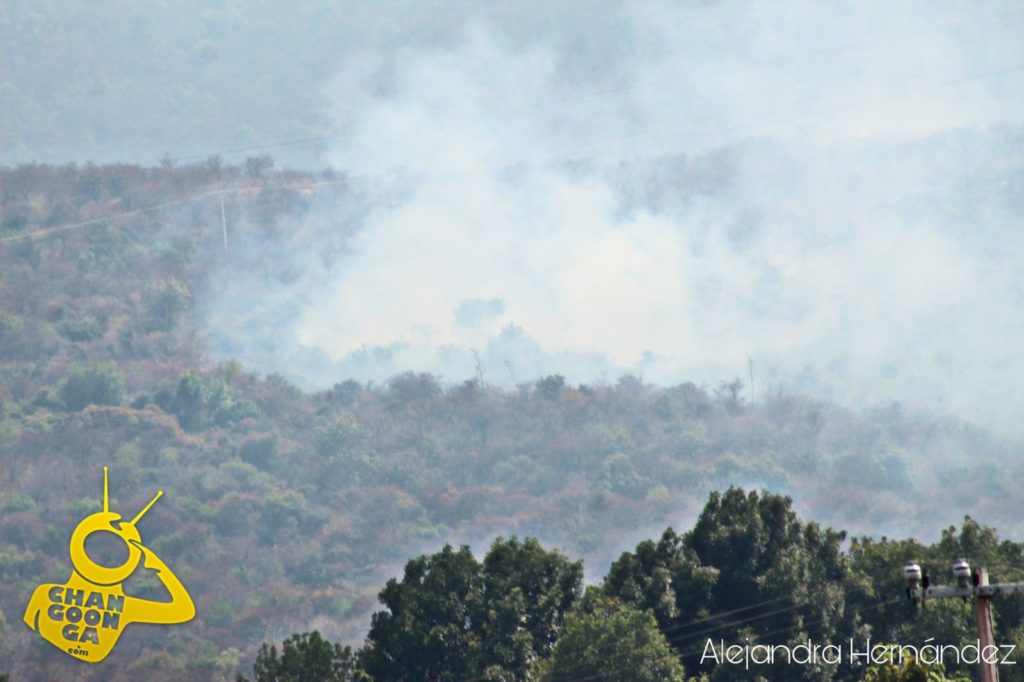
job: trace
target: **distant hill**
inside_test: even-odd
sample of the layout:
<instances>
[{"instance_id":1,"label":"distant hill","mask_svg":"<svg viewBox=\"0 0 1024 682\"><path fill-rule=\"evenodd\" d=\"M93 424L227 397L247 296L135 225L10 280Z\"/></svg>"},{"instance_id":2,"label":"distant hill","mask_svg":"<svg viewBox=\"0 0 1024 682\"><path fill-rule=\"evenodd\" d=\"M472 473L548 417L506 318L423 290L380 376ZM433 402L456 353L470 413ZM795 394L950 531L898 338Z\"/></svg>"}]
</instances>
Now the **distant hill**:
<instances>
[{"instance_id":1,"label":"distant hill","mask_svg":"<svg viewBox=\"0 0 1024 682\"><path fill-rule=\"evenodd\" d=\"M378 590L409 556L452 542L488 543L495 534L532 535L574 557L585 558L590 577L598 579L621 550L669 525L687 526L712 490L738 483L792 494L801 513L855 532L923 534L926 541L967 512L1006 533L1024 533L1013 493L1023 465L1017 451L954 419L923 416L900 406L860 414L798 395L776 394L750 405L740 384L652 386L631 375L599 385L571 385L557 374L509 391L476 381L444 382L429 374L405 373L381 384L361 384L339 375L330 391L304 392L277 375L256 375L236 361L208 362L197 311L223 250L218 193L252 230L282 231L301 219L314 197L348 201L344 176L273 172L265 160L247 164L28 166L0 170L0 583L0 653L24 679L73 678L19 621L27 599L38 582L68 577L67 537L76 521L99 507L102 465L110 466L112 495L118 509L138 510L159 486L166 494L142 523L143 536L167 560L200 604L198 618L188 627L131 629L110 660L129 679L182 679L185 660L196 680L228 675L251 661L258 644L316 628L333 639L361 643ZM75 668L74 679L105 679L105 673ZM155 584L140 576L133 588L148 594Z\"/></svg>"}]
</instances>

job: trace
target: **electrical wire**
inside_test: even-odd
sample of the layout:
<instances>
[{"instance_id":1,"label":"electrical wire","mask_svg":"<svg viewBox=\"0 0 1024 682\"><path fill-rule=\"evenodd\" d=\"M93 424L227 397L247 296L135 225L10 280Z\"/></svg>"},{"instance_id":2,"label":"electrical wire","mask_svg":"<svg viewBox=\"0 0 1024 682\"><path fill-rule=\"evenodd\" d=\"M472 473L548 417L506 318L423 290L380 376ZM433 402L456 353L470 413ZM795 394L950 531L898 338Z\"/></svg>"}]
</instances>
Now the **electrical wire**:
<instances>
[{"instance_id":1,"label":"electrical wire","mask_svg":"<svg viewBox=\"0 0 1024 682\"><path fill-rule=\"evenodd\" d=\"M677 624L664 629L658 628L663 633L681 629L719 618L725 617L784 600L792 598L791 594L761 601L738 608L706 615L681 624ZM585 661L567 666L562 669L570 669L588 664ZM465 682L483 682L488 678L482 677L476 677ZM788 606L785 610L790 610Z\"/></svg>"},{"instance_id":2,"label":"electrical wire","mask_svg":"<svg viewBox=\"0 0 1024 682\"><path fill-rule=\"evenodd\" d=\"M644 139L651 141L666 140L665 135L686 131L685 135L675 135L674 140L693 138L703 139L724 134L739 135L752 128L739 126L693 131L691 126L655 131L654 135L647 133L562 152L542 158L512 158L477 169L471 172L425 174L429 177L452 175L456 177L479 174L496 167L509 169L525 163L541 167L578 160L581 154L590 154L617 144ZM311 183L299 186L272 188L268 187L222 188L118 214L19 234L0 237L0 243L38 237L141 214L219 194L276 189L307 189L336 184L347 184L348 180L339 182ZM915 92L925 89L956 85L1024 70L1024 64L1016 64L1005 67L928 84ZM851 101L835 108L830 111L906 96L916 91L911 87L867 100ZM392 172L358 174L350 179L394 179ZM307 139L263 145L263 148L309 142L320 138L305 138ZM773 123L786 122L786 118L769 121ZM790 121L796 117L788 117Z\"/></svg>"},{"instance_id":3,"label":"electrical wire","mask_svg":"<svg viewBox=\"0 0 1024 682\"><path fill-rule=\"evenodd\" d=\"M756 638L762 639L823 624L834 620L834 616L828 615L819 620L785 627L763 633L757 633ZM772 614L768 613L745 619L741 619L717 628L712 628L702 631L684 634L681 639L685 641L708 634L716 629L741 626ZM676 651L679 658L686 658L703 652L705 647L695 648L682 651L678 651L679 637L670 637L666 636L666 640ZM905 597L897 597L870 607L856 610L852 613L855 617L867 612L878 610L904 601ZM625 668L618 668L582 678L574 678L572 682L586 682L594 680L598 680L625 670ZM1007 570L1024 571L1024 566L1009 564L994 564L990 562L983 562L982 566L987 568L998 565ZM788 609L778 609L782 611L812 605L813 601L809 599ZM580 662L562 669L569 670L591 662ZM665 634L674 628L667 628L660 631Z\"/></svg>"},{"instance_id":4,"label":"electrical wire","mask_svg":"<svg viewBox=\"0 0 1024 682\"><path fill-rule=\"evenodd\" d=\"M269 191L305 190L318 189L329 186L342 186L351 184L351 179L336 181L324 181L282 185L228 187L205 191L179 199L164 202L146 207L68 224L0 237L0 243L36 238L108 222L114 222L127 218L158 211L171 207L186 204L203 199L222 195L251 193Z\"/></svg>"},{"instance_id":5,"label":"electrical wire","mask_svg":"<svg viewBox=\"0 0 1024 682\"><path fill-rule=\"evenodd\" d=\"M765 633L759 633L757 638L765 638L790 632L800 631L808 627L814 627L834 620L834 616L829 615L819 620L790 626ZM605 671L588 676L573 678L571 682L592 682L602 679L606 679L611 676L629 669L625 666ZM858 616L865 612L875 611L902 601L903 597L898 597L891 600L879 603L873 606L854 611L854 616ZM676 654L681 658L692 656L702 652L705 648L702 647Z\"/></svg>"},{"instance_id":6,"label":"electrical wire","mask_svg":"<svg viewBox=\"0 0 1024 682\"><path fill-rule=\"evenodd\" d=\"M812 604L813 595L832 587L835 583L828 583L810 591L804 601L765 613L755 615L694 632L688 633L682 633L682 639L687 640L719 630L732 627L738 627L765 618L801 608ZM672 643L667 634L689 627L771 604L788 599L792 599L793 595L784 595L735 609L719 612L678 624L663 628L659 627L659 631ZM587 660L561 667L562 672L590 664ZM487 678L474 678L466 682L483 682Z\"/></svg>"},{"instance_id":7,"label":"electrical wire","mask_svg":"<svg viewBox=\"0 0 1024 682\"><path fill-rule=\"evenodd\" d=\"M704 647L696 648L680 651L679 646L684 642L707 635L718 630L741 627L750 623L772 616L813 605L816 594L835 586L835 583L828 583L810 591L804 599L794 604L767 612L754 615L692 632L683 632L670 637L669 634L702 623L732 615L791 598L793 595L786 595L748 605L737 609L712 614L683 623L659 629L678 656L683 659L704 652ZM762 633L756 633L756 638L761 639L820 625L836 619L831 614L818 620L792 625ZM863 608L853 611L853 617L905 601L905 597L897 597L870 607ZM625 670L621 668L582 678L574 678L573 682L584 682L588 680L595 680ZM589 661L580 661L560 668L563 672L593 663ZM1007 570L1024 571L1024 565L999 564ZM481 682L487 678L474 678L471 682ZM996 565L989 562L983 562L986 568Z\"/></svg>"}]
</instances>

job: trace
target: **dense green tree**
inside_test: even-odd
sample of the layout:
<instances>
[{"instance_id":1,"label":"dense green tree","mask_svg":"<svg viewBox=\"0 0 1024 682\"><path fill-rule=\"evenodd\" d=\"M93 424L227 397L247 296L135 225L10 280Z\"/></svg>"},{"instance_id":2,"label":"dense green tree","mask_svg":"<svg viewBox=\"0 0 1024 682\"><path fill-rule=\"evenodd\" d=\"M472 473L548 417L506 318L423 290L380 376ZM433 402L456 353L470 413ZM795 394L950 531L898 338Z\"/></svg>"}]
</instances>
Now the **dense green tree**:
<instances>
[{"instance_id":1,"label":"dense green tree","mask_svg":"<svg viewBox=\"0 0 1024 682\"><path fill-rule=\"evenodd\" d=\"M197 372L192 371L182 375L178 382L171 405L170 410L177 418L182 427L188 430L193 430L199 427L206 407L207 389L202 376Z\"/></svg>"},{"instance_id":2,"label":"dense green tree","mask_svg":"<svg viewBox=\"0 0 1024 682\"><path fill-rule=\"evenodd\" d=\"M941 663L930 665L925 664L913 658L906 658L901 663L891 662L887 664L872 664L866 672L863 678L863 682L969 682L971 677L967 675L946 676L944 667Z\"/></svg>"},{"instance_id":3,"label":"dense green tree","mask_svg":"<svg viewBox=\"0 0 1024 682\"><path fill-rule=\"evenodd\" d=\"M78 411L90 405L120 405L124 399L124 386L120 372L114 367L107 365L102 365L83 370L77 370L68 377L60 389L60 398L65 408L69 411Z\"/></svg>"},{"instance_id":4,"label":"dense green tree","mask_svg":"<svg viewBox=\"0 0 1024 682\"><path fill-rule=\"evenodd\" d=\"M375 678L393 680L463 680L481 676L491 679L527 679L532 662L550 652L563 618L579 597L582 579L582 562L571 562L555 552L546 551L533 539L521 541L515 538L496 540L481 564L465 546L457 550L447 545L438 553L408 561L402 581L390 580L379 596L387 610L374 614L363 655L364 668Z\"/></svg>"},{"instance_id":5,"label":"dense green tree","mask_svg":"<svg viewBox=\"0 0 1024 682\"><path fill-rule=\"evenodd\" d=\"M284 641L279 655L274 645L263 644L253 667L253 682L357 682L369 679L359 668L350 647L343 647L323 639L318 631L309 633L295 634ZM246 678L240 675L238 682L249 682Z\"/></svg>"},{"instance_id":6,"label":"dense green tree","mask_svg":"<svg viewBox=\"0 0 1024 682\"><path fill-rule=\"evenodd\" d=\"M536 529L575 554L603 564L625 533L672 519L712 488L742 479L794 491L806 508L858 527L931 528L930 521L967 507L1012 538L1022 532L1015 485L1024 475L1019 445L947 417L917 415L905 408L855 413L805 396L774 394L746 403L743 391L654 386L634 377L577 388L552 380L557 391L500 389L481 380L410 374L384 384L355 382L314 358L296 357L278 367L339 383L335 391L303 392L279 374L257 375L235 362L209 367L210 358L225 354L273 360L282 302L252 305L265 283L294 276L284 261L241 246L253 238L275 250L302 242L324 244L327 260L345 247L336 225L308 219L313 206L349 211L360 201L350 188L319 184L320 176L271 170L250 178L243 167L203 162L185 166L29 166L0 169L0 233L12 236L244 186L246 191L224 195L237 238L229 253L208 246L219 236L220 202L213 196L122 220L4 242L0 250L0 533L0 572L7 582L0 592L0 659L18 680L67 677L27 628L12 627L40 576L67 571L67 525L96 509L97 465L110 464L120 510L139 509L148 486L166 488L167 497L146 520L145 536L195 593L208 595L205 617L171 630L141 628L131 635L145 655L117 679L208 680L232 671L249 642L276 637L286 609L289 622L329 622L348 632L363 628L364 596L382 589L376 567L407 559L411 548L446 537L472 537L496 528ZM957 644L973 634L972 607L957 600L933 600L916 611L904 597L899 570L906 558L919 558L937 583L948 582L950 559L963 555L998 581L1024 580L1024 547L969 519L932 543L857 539L838 557L827 532L799 523L744 494L720 501L690 533L669 532L639 545L609 572L608 584L633 608L651 611L681 656L702 645L701 630L728 638L840 638L868 627L875 641L916 643L930 637ZM480 603L464 637L478 648L471 667L495 679L519 676L549 648L560 610L558 580L546 578L543 560L507 578L481 562L472 592ZM1007 596L994 600L997 641L1024 645L1024 599ZM215 281L238 314L220 318L186 314L205 307ZM131 408L83 409L93 404L122 403L130 389ZM1020 682L1024 666L1007 666L1001 679ZM851 681L864 671L839 669L833 679ZM108 679L108 667L91 667L84 677ZM825 679L832 670L804 670L810 679ZM792 669L762 673L780 681Z\"/></svg>"},{"instance_id":7,"label":"dense green tree","mask_svg":"<svg viewBox=\"0 0 1024 682\"><path fill-rule=\"evenodd\" d=\"M442 389L437 377L428 373L405 372L392 378L388 381L388 391L390 396L395 404L402 405L418 401L428 400L441 394Z\"/></svg>"},{"instance_id":8,"label":"dense green tree","mask_svg":"<svg viewBox=\"0 0 1024 682\"><path fill-rule=\"evenodd\" d=\"M572 680L593 678L630 680L683 679L683 661L695 662L708 639L763 643L846 642L835 622L860 623L851 612L861 612L869 629L857 633L881 641L956 643L971 640L971 606L956 600L934 600L918 611L900 597L903 587L898 570L906 557L934 557L971 548L990 563L1021 551L1017 544L1000 542L993 532L968 518L959 532L950 528L936 544L927 547L915 542L854 540L848 556L834 551L841 535L797 522L785 497L732 490L712 497L693 530L681 536L668 529L658 542L644 541L614 564L601 588L591 588L580 603L581 565L542 548L536 540L497 539L481 563L464 546L409 561L403 581L391 580L380 596L388 610L373 615L373 627L359 659L376 680ZM745 668L700 662L691 672L714 682L749 680L870 680L874 682L969 680L969 669L960 665L947 675L941 666L926 666L913 662L860 669L847 666L795 665L781 659L776 664L760 666L754 678ZM781 578L772 551L785 558L784 569L811 580L819 575L839 582L808 593L808 602L787 595L736 605L725 600L715 601L721 581L732 581L741 590L750 576L740 574L746 566L766 589L794 589L791 577ZM744 519L748 525L774 520L793 526L789 535L765 528L756 552L739 540ZM1020 620L1007 597L1008 633L1000 639L1019 642ZM273 649L263 648L258 669L273 672L278 664ZM845 611L819 617L825 607L810 602L838 600ZM326 649L306 646L307 658L324 659ZM783 616L781 626L765 627L761 622ZM718 566L704 566L701 555L715 558ZM734 543L734 554L722 553L726 542ZM698 611L687 611L690 603L709 605ZM1006 680L1017 680L1016 669L1007 669Z\"/></svg>"},{"instance_id":9,"label":"dense green tree","mask_svg":"<svg viewBox=\"0 0 1024 682\"><path fill-rule=\"evenodd\" d=\"M935 599L918 608L904 598L890 605L893 596L903 595L905 588L899 569L910 558L920 562L934 584L951 583L950 564L957 557L967 557L973 567L987 567L992 582L1014 582L1024 580L1024 563L1021 559L1022 544L1000 540L994 529L983 526L970 517L965 517L959 528L951 526L943 530L939 541L929 546L914 540L855 538L851 543L849 553L852 572L849 582L862 588L851 592L850 607L861 610L875 640L898 642L922 642L930 637L942 643L966 643L975 639L975 620L972 604L953 599ZM1001 643L1018 645L1024 641L1024 600L1016 597L1005 597L993 601L997 640ZM1001 680L1015 681L1024 679L1020 666L1006 666L1001 672ZM947 663L952 674L969 674L972 666Z\"/></svg>"},{"instance_id":10,"label":"dense green tree","mask_svg":"<svg viewBox=\"0 0 1024 682\"><path fill-rule=\"evenodd\" d=\"M845 534L798 521L789 497L730 488L725 494L712 493L693 530L681 536L668 528L658 542L645 541L613 563L603 585L605 592L639 609L650 609L692 672L696 672L704 632L729 641L746 637L780 643L810 635L822 642L842 632L850 633L856 624L845 610L847 562L840 549ZM807 675L792 668L775 671L775 675ZM821 677L828 680L832 673L822 670ZM694 621L701 623L699 628L687 627Z\"/></svg>"},{"instance_id":11,"label":"dense green tree","mask_svg":"<svg viewBox=\"0 0 1024 682\"><path fill-rule=\"evenodd\" d=\"M375 678L397 680L465 680L477 674L481 643L473 627L473 617L480 613L481 579L479 564L466 545L457 551L447 544L439 553L410 560L406 565L402 581L391 579L380 594L380 602L388 609L373 615L364 656L365 669Z\"/></svg>"},{"instance_id":12,"label":"dense green tree","mask_svg":"<svg viewBox=\"0 0 1024 682\"><path fill-rule=\"evenodd\" d=\"M549 662L539 666L543 682L569 682L582 679L612 679L624 682L684 682L684 671L676 655L671 649L651 612L634 609L613 598L591 591L580 608L569 614Z\"/></svg>"},{"instance_id":13,"label":"dense green tree","mask_svg":"<svg viewBox=\"0 0 1024 682\"><path fill-rule=\"evenodd\" d=\"M531 647L538 656L546 656L550 653L565 615L580 597L583 580L583 561L570 561L558 553L546 551L536 539L528 538L521 542L515 538L503 540L499 537L483 559L483 596L485 608L492 609L497 605L504 605L508 595L518 592L523 603L521 623L528 634ZM512 635L508 628L496 628L488 612L487 622L492 631L500 635Z\"/></svg>"},{"instance_id":14,"label":"dense green tree","mask_svg":"<svg viewBox=\"0 0 1024 682\"><path fill-rule=\"evenodd\" d=\"M561 375L556 374L543 377L536 382L535 387L538 395L549 400L555 400L566 386L566 379Z\"/></svg>"},{"instance_id":15,"label":"dense green tree","mask_svg":"<svg viewBox=\"0 0 1024 682\"><path fill-rule=\"evenodd\" d=\"M170 279L159 283L147 289L145 293L144 300L148 327L153 330L166 331L172 329L179 315L187 309L190 303L191 295L187 285L175 279Z\"/></svg>"}]
</instances>

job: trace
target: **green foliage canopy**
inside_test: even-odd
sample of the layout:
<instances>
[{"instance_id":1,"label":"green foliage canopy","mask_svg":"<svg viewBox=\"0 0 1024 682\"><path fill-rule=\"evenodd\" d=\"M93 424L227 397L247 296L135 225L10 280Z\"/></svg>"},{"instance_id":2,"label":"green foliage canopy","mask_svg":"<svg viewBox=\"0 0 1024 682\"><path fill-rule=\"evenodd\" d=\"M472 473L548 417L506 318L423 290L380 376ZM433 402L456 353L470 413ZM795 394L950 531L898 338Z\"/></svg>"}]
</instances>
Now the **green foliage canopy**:
<instances>
[{"instance_id":1,"label":"green foliage canopy","mask_svg":"<svg viewBox=\"0 0 1024 682\"><path fill-rule=\"evenodd\" d=\"M363 655L364 668L376 679L405 680L465 680L484 675L487 679L526 680L534 660L550 652L563 619L581 595L582 562L571 562L555 552L544 550L535 539L513 539L497 539L481 564L465 546L457 550L448 545L434 555L417 557L406 564L403 580L390 580L379 596L387 610L374 614Z\"/></svg>"},{"instance_id":2,"label":"green foliage canopy","mask_svg":"<svg viewBox=\"0 0 1024 682\"><path fill-rule=\"evenodd\" d=\"M625 682L683 682L685 671L660 630L652 613L628 607L616 599L591 591L580 608L569 614L549 662L541 667L540 679L544 682L570 682L581 679L613 679Z\"/></svg>"}]
</instances>

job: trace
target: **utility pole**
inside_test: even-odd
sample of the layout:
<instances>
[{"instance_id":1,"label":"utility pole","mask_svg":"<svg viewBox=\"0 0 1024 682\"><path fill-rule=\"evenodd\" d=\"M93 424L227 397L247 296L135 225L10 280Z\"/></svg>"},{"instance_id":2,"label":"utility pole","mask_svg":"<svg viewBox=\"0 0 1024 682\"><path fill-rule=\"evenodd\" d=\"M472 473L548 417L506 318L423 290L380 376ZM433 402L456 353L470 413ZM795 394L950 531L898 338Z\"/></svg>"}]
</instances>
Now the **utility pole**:
<instances>
[{"instance_id":1,"label":"utility pole","mask_svg":"<svg viewBox=\"0 0 1024 682\"><path fill-rule=\"evenodd\" d=\"M227 251L228 245L228 239L226 221L226 217L223 191L219 193L220 205L220 211L222 222L222 226L223 246L225 251Z\"/></svg>"},{"instance_id":2,"label":"utility pole","mask_svg":"<svg viewBox=\"0 0 1024 682\"><path fill-rule=\"evenodd\" d=\"M991 596L985 594L978 589L975 599L975 611L976 625L979 636L979 644L984 652L986 646L994 646L994 636L991 610L992 602ZM995 663L986 663L983 657L979 664L981 669L981 682L998 682L998 670ZM975 584L980 588L989 586L988 571L984 568L979 568L975 574Z\"/></svg>"},{"instance_id":3,"label":"utility pole","mask_svg":"<svg viewBox=\"0 0 1024 682\"><path fill-rule=\"evenodd\" d=\"M748 366L750 386L750 404L752 409L754 403L754 362L748 354Z\"/></svg>"},{"instance_id":4,"label":"utility pole","mask_svg":"<svg viewBox=\"0 0 1024 682\"><path fill-rule=\"evenodd\" d=\"M478 387L482 389L484 385L484 368L479 354L474 348L472 351L475 360L476 379Z\"/></svg>"},{"instance_id":5,"label":"utility pole","mask_svg":"<svg viewBox=\"0 0 1024 682\"><path fill-rule=\"evenodd\" d=\"M966 559L958 558L953 562L952 570L956 585L948 586L931 586L918 561L910 561L904 566L903 573L907 586L907 596L916 603L923 603L929 598L945 598L958 597L965 600L973 599L979 646L979 666L981 682L998 682L999 678L997 666L1000 650L995 646L991 606L994 595L1011 594L1024 594L1024 582L990 584L987 569L980 568L972 572Z\"/></svg>"}]
</instances>

